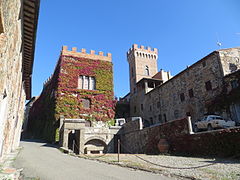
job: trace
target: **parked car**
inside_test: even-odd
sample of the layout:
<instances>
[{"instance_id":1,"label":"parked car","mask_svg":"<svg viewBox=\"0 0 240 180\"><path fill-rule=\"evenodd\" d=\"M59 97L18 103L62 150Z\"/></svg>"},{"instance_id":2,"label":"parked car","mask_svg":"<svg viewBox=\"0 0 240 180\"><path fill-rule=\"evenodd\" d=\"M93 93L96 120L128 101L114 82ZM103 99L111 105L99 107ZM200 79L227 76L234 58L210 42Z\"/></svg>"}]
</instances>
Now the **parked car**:
<instances>
[{"instance_id":1,"label":"parked car","mask_svg":"<svg viewBox=\"0 0 240 180\"><path fill-rule=\"evenodd\" d=\"M209 130L224 128L231 127L235 126L235 121L227 120L223 119L221 116L213 115L208 115L206 116L205 116L200 120L195 123L194 124L194 131L197 132L201 130L207 130L211 131Z\"/></svg>"}]
</instances>

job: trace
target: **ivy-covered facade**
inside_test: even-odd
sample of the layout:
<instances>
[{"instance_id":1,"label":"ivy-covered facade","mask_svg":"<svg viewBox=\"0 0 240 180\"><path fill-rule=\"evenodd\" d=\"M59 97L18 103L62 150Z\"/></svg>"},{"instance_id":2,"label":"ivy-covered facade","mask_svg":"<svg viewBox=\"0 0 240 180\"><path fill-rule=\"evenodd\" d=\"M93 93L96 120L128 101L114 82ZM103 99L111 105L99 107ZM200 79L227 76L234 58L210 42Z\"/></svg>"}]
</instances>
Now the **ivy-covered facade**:
<instances>
[{"instance_id":1,"label":"ivy-covered facade","mask_svg":"<svg viewBox=\"0 0 240 180\"><path fill-rule=\"evenodd\" d=\"M62 116L73 119L84 119L91 122L95 121L112 122L115 115L115 103L113 89L113 75L111 58L111 54L109 52L105 57L101 51L97 56L92 50L90 54L87 54L85 49L82 49L82 52L76 52L76 48L73 48L71 52L64 46L53 74L45 83L41 94L39 97L34 103L29 113L29 120L28 129L33 136L51 141L55 141L58 137L59 118Z\"/></svg>"}]
</instances>

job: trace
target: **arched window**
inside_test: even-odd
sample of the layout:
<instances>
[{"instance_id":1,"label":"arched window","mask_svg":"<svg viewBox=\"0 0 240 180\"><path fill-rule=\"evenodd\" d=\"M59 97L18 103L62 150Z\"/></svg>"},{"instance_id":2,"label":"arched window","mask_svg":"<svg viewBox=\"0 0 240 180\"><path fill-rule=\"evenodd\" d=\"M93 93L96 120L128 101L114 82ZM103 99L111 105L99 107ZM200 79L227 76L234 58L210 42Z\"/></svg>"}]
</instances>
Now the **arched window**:
<instances>
[{"instance_id":1,"label":"arched window","mask_svg":"<svg viewBox=\"0 0 240 180\"><path fill-rule=\"evenodd\" d=\"M149 76L149 67L147 66L145 66L145 75Z\"/></svg>"}]
</instances>

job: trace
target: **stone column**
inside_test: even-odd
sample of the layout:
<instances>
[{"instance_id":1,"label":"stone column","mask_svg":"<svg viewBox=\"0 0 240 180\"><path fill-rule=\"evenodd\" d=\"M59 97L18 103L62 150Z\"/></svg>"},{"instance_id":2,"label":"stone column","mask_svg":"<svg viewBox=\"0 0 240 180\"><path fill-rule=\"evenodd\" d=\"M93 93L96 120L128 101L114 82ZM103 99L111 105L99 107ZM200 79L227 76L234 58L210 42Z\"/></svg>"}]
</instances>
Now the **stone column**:
<instances>
[{"instance_id":1,"label":"stone column","mask_svg":"<svg viewBox=\"0 0 240 180\"><path fill-rule=\"evenodd\" d=\"M146 81L144 82L145 86L145 93L148 93L148 82Z\"/></svg>"},{"instance_id":2,"label":"stone column","mask_svg":"<svg viewBox=\"0 0 240 180\"><path fill-rule=\"evenodd\" d=\"M83 129L80 129L80 131L79 136L80 134L79 141L79 154L83 154L84 153L84 149L85 137L85 129L81 128Z\"/></svg>"},{"instance_id":3,"label":"stone column","mask_svg":"<svg viewBox=\"0 0 240 180\"><path fill-rule=\"evenodd\" d=\"M69 130L68 129L64 129L63 132L63 147L67 149L68 149L68 134Z\"/></svg>"}]
</instances>

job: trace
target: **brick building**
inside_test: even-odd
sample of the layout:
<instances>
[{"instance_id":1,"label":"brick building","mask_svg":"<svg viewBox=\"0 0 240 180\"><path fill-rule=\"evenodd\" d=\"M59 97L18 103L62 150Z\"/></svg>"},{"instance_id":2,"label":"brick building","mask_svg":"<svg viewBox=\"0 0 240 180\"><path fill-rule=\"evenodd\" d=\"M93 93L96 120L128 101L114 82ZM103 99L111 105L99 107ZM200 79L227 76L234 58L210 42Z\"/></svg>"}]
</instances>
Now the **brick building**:
<instances>
[{"instance_id":1,"label":"brick building","mask_svg":"<svg viewBox=\"0 0 240 180\"><path fill-rule=\"evenodd\" d=\"M240 69L240 48L232 48L215 51L200 60L173 77L171 77L170 73L162 70L157 73L157 49L151 51L150 47L146 49L142 46L133 45L133 47L127 52L127 57L129 64L130 88L130 116L141 116L145 122L145 125L149 125L159 123L163 123L172 120L191 116L193 121L195 121L200 118L206 113L217 113L224 116L226 118L230 118L236 121L239 121L239 105L235 106L237 115L234 116L231 112L229 106L221 109L211 108L217 106L214 102L217 96L221 94L225 88L224 79L230 74Z\"/></svg>"},{"instance_id":2,"label":"brick building","mask_svg":"<svg viewBox=\"0 0 240 180\"><path fill-rule=\"evenodd\" d=\"M113 122L115 103L113 91L113 79L111 53L109 53L105 56L102 51L97 55L92 49L89 54L83 49L79 53L75 47L70 52L64 45L60 55L60 56L53 74L44 84L44 86L40 96L33 104L29 112L28 131L37 138L41 138L50 141L54 141L59 139L58 135L59 129L59 119L63 116L69 119L86 119L89 127L93 121Z\"/></svg>"},{"instance_id":3,"label":"brick building","mask_svg":"<svg viewBox=\"0 0 240 180\"><path fill-rule=\"evenodd\" d=\"M21 128L23 119L25 99L31 99L31 79L34 56L35 42L39 8L39 0L1 0L0 3L0 160L3 159L4 155L16 149L19 145Z\"/></svg>"}]
</instances>

